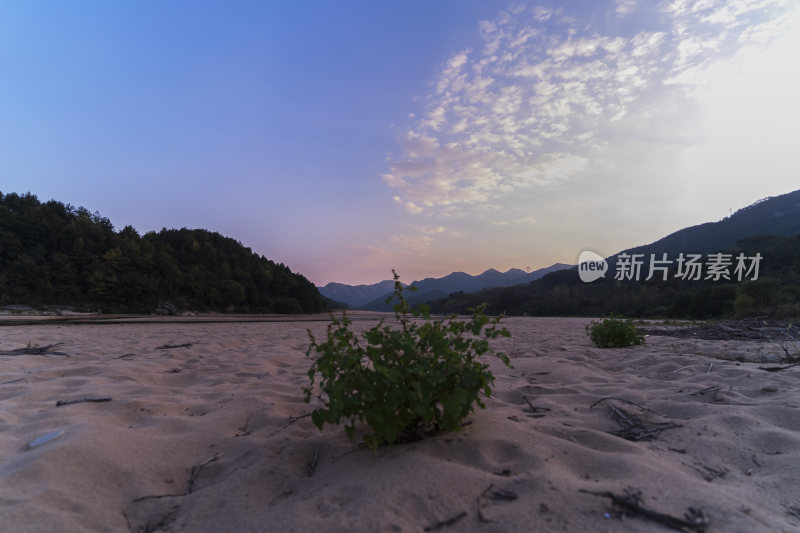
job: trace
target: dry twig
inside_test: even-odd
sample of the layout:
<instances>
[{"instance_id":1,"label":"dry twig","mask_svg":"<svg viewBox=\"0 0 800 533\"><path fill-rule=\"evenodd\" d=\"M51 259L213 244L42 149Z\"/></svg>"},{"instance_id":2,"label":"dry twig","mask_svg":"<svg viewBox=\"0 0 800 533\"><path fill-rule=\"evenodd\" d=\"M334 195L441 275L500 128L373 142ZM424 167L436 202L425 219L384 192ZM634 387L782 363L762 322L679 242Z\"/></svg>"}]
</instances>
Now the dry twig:
<instances>
[{"instance_id":1,"label":"dry twig","mask_svg":"<svg viewBox=\"0 0 800 533\"><path fill-rule=\"evenodd\" d=\"M192 346L192 343L182 343L184 344L174 345L167 344L160 346L159 346L155 349L163 350L167 349L180 348L187 348Z\"/></svg>"},{"instance_id":2,"label":"dry twig","mask_svg":"<svg viewBox=\"0 0 800 533\"><path fill-rule=\"evenodd\" d=\"M85 402L105 402L112 401L112 397L108 396L102 396L100 397L90 397L72 400L58 400L56 403L56 407L61 406L75 404Z\"/></svg>"},{"instance_id":3,"label":"dry twig","mask_svg":"<svg viewBox=\"0 0 800 533\"><path fill-rule=\"evenodd\" d=\"M314 453L312 460L308 463L307 468L308 477L312 477L317 467L319 456L319 451L317 448Z\"/></svg>"},{"instance_id":4,"label":"dry twig","mask_svg":"<svg viewBox=\"0 0 800 533\"><path fill-rule=\"evenodd\" d=\"M425 527L424 530L425 532L438 530L442 528L447 527L455 523L467 515L467 511L463 511L449 519L442 521L430 526Z\"/></svg>"},{"instance_id":5,"label":"dry twig","mask_svg":"<svg viewBox=\"0 0 800 533\"><path fill-rule=\"evenodd\" d=\"M61 352L54 351L54 348L63 344L64 343L57 343L44 346L30 346L0 353L0 355L12 356L23 355L57 355L69 357L69 355Z\"/></svg>"},{"instance_id":6,"label":"dry twig","mask_svg":"<svg viewBox=\"0 0 800 533\"><path fill-rule=\"evenodd\" d=\"M205 460L197 465L193 466L190 475L190 477L187 483L186 495L190 494L193 489L195 481L204 467L208 464L217 460L221 456L221 452L217 452L214 456Z\"/></svg>"},{"instance_id":7,"label":"dry twig","mask_svg":"<svg viewBox=\"0 0 800 533\"><path fill-rule=\"evenodd\" d=\"M597 492L584 489L580 489L581 492L597 496L606 497L610 498L614 504L622 510L624 516L628 513L642 516L676 530L683 531L704 532L709 522L701 509L689 508L683 519L655 511L647 508L641 505L641 492L629 490L621 496L608 491Z\"/></svg>"}]
</instances>

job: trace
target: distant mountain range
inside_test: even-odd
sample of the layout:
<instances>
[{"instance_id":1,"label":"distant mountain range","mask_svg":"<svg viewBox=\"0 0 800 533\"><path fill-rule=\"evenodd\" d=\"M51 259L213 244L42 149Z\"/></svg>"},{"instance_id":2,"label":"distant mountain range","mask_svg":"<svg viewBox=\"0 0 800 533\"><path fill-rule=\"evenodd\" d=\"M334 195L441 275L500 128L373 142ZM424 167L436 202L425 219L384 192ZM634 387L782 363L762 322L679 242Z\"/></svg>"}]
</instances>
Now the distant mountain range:
<instances>
[{"instance_id":1,"label":"distant mountain range","mask_svg":"<svg viewBox=\"0 0 800 533\"><path fill-rule=\"evenodd\" d=\"M461 272L454 272L441 278L428 278L410 283L418 290L406 292L405 296L412 305L417 303L445 297L452 293L460 292L469 293L492 287L506 287L529 282L540 278L548 273L574 266L558 263L548 267L529 272L515 268L502 273L492 268L476 276ZM375 284L354 286L333 282L318 288L322 295L335 301L344 303L351 307L379 311L390 311L394 305L385 301L392 295L394 286L392 280L385 280Z\"/></svg>"},{"instance_id":2,"label":"distant mountain range","mask_svg":"<svg viewBox=\"0 0 800 533\"><path fill-rule=\"evenodd\" d=\"M488 312L535 316L561 316L565 315L598 316L609 313L620 313L627 316L703 318L729 316L800 316L800 190L783 195L762 199L717 222L711 222L685 228L649 244L627 249L606 258L609 269L605 277L586 284L579 279L577 267L551 273L531 283L512 287L487 289L474 294L453 294L431 303L432 312L440 313L463 312L482 303L488 303ZM621 253L643 254L644 264L649 264L650 253L658 259L666 252L668 261L675 261L680 253L688 254L743 253L747 258L761 253L762 261L758 280L737 282L735 276L728 280L708 281L685 281L675 277L677 265L672 263L668 280L621 281L615 279L617 259Z\"/></svg>"},{"instance_id":3,"label":"distant mountain range","mask_svg":"<svg viewBox=\"0 0 800 533\"><path fill-rule=\"evenodd\" d=\"M747 298L757 298L755 294L746 293L748 286L717 284L710 288L699 289L688 282L657 284L630 284L623 288L613 279L617 258L621 253L650 255L667 253L669 259L675 259L681 252L703 254L739 250L754 253L760 248L769 253L762 265L762 276L776 276L774 269L796 264L792 249L783 250L774 242L758 236L794 236L800 234L800 190L783 195L762 199L716 222L710 222L682 229L652 243L627 249L608 257L609 275L588 285L580 281L575 266L560 263L529 273L519 269L512 269L504 273L491 269L477 276L457 271L441 278L428 278L411 283L419 290L404 293L410 304L435 301L432 309L437 312L466 312L468 308L487 302L490 312L535 315L594 314L621 312L633 316L682 316L701 317L729 315L733 312L735 299L741 295L738 312L746 308ZM376 284L354 286L332 283L318 289L323 296L356 308L390 312L394 303L385 303L392 293L393 281L386 280ZM786 310L800 305L790 298L775 296L772 308L765 304L758 308L760 312L772 313L779 305ZM782 283L794 285L794 281L780 278ZM746 240L746 248L740 248Z\"/></svg>"},{"instance_id":4,"label":"distant mountain range","mask_svg":"<svg viewBox=\"0 0 800 533\"><path fill-rule=\"evenodd\" d=\"M317 287L322 295L336 302L346 303L349 307L358 308L368 303L382 295L392 292L394 285L393 280L385 280L374 284L368 285L363 284L354 286L335 282L329 283L323 287Z\"/></svg>"}]
</instances>

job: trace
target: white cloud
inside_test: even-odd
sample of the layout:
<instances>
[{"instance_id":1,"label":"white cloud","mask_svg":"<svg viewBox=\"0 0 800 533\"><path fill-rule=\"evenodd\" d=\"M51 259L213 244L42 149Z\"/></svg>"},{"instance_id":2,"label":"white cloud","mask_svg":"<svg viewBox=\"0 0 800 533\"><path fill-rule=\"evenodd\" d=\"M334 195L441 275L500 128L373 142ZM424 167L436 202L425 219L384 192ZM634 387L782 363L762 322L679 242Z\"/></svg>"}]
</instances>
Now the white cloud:
<instances>
[{"instance_id":1,"label":"white cloud","mask_svg":"<svg viewBox=\"0 0 800 533\"><path fill-rule=\"evenodd\" d=\"M649 18L646 28L624 34L616 24L581 19L582 14L569 14L566 7L528 6L522 4L478 25L480 43L454 53L443 65L421 112L416 113L400 144L402 151L383 175L384 182L395 190L396 198L410 212L443 217L464 217L466 209L500 204L512 197L517 201L557 182L568 182L590 173L593 165L611 145L636 141L663 145L691 143L700 135L687 130L687 119L696 107L694 99L709 83L714 66L731 58L742 50L765 45L786 29L780 17L788 4L783 0L678 0L661 3L659 10L644 9L634 0L612 0L609 21L621 16L628 22L645 11ZM496 223L514 223L510 213Z\"/></svg>"},{"instance_id":2,"label":"white cloud","mask_svg":"<svg viewBox=\"0 0 800 533\"><path fill-rule=\"evenodd\" d=\"M394 201L400 204L404 207L406 211L413 214L417 214L423 211L422 207L418 206L414 202L410 201L405 201L399 196L396 195L392 197Z\"/></svg>"},{"instance_id":3,"label":"white cloud","mask_svg":"<svg viewBox=\"0 0 800 533\"><path fill-rule=\"evenodd\" d=\"M446 229L444 226L438 226L434 227L416 227L421 233L431 235L444 233Z\"/></svg>"},{"instance_id":4,"label":"white cloud","mask_svg":"<svg viewBox=\"0 0 800 533\"><path fill-rule=\"evenodd\" d=\"M533 225L537 223L537 219L532 216L527 216L525 217L521 217L509 220L493 220L489 223L494 226L501 227L515 226L520 225L525 226L529 226Z\"/></svg>"},{"instance_id":5,"label":"white cloud","mask_svg":"<svg viewBox=\"0 0 800 533\"><path fill-rule=\"evenodd\" d=\"M433 240L432 237L425 235L415 235L395 234L390 237L392 244L403 249L412 250L423 250L429 247Z\"/></svg>"},{"instance_id":6,"label":"white cloud","mask_svg":"<svg viewBox=\"0 0 800 533\"><path fill-rule=\"evenodd\" d=\"M435 131L440 129L445 122L445 107L441 105L433 110L428 112L425 119L419 123L422 129L430 129Z\"/></svg>"},{"instance_id":7,"label":"white cloud","mask_svg":"<svg viewBox=\"0 0 800 533\"><path fill-rule=\"evenodd\" d=\"M635 7L637 3L637 0L616 0L616 13L619 15L625 15L631 12Z\"/></svg>"}]
</instances>

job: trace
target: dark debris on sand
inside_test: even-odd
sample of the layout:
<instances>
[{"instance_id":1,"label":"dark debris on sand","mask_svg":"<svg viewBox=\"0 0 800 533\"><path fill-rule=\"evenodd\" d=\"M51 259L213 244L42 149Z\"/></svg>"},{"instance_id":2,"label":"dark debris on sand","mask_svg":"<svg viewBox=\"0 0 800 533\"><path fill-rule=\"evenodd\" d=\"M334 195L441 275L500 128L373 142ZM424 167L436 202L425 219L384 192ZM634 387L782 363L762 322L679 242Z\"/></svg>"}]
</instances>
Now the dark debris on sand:
<instances>
[{"instance_id":1,"label":"dark debris on sand","mask_svg":"<svg viewBox=\"0 0 800 533\"><path fill-rule=\"evenodd\" d=\"M771 342L800 339L800 324L783 321L771 321L760 319L729 320L688 326L673 327L669 326L659 326L638 328L644 335L667 336L681 338L690 338L708 340L725 340L762 341Z\"/></svg>"}]
</instances>

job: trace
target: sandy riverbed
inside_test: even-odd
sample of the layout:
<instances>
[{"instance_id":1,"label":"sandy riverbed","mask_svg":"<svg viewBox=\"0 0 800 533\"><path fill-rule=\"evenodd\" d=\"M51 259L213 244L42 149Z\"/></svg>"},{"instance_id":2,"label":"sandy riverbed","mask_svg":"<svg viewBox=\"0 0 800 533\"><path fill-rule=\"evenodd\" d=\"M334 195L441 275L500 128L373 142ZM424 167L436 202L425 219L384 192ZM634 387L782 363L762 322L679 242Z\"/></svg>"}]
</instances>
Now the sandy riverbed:
<instances>
[{"instance_id":1,"label":"sandy riverbed","mask_svg":"<svg viewBox=\"0 0 800 533\"><path fill-rule=\"evenodd\" d=\"M670 531L666 526L629 514L621 524L609 497L590 493L641 491L641 506L683 519L690 507L703 512L711 532L798 531L800 522L800 366L774 373L761 370L759 360L778 349L765 343L648 337L646 345L622 349L596 349L584 333L585 318L510 318L505 323L515 338L498 340L497 347L514 355L512 370L493 359L494 394L461 432L373 451L347 439L341 426L317 430L307 415L315 405L304 404L301 388L307 384L306 328L324 336L325 321L140 323L15 325L0 327L0 352L35 344L56 344L61 354L0 356L0 522L2 531L343 531L464 531L487 532L540 531ZM618 412L642 422L639 432L665 424L677 426L654 432L652 440L630 441L611 433L624 425ZM111 397L111 401L55 405L58 400ZM60 436L31 449L33 440L60 431ZM359 321L355 327L365 329L375 322Z\"/></svg>"}]
</instances>

